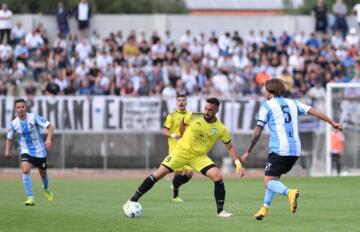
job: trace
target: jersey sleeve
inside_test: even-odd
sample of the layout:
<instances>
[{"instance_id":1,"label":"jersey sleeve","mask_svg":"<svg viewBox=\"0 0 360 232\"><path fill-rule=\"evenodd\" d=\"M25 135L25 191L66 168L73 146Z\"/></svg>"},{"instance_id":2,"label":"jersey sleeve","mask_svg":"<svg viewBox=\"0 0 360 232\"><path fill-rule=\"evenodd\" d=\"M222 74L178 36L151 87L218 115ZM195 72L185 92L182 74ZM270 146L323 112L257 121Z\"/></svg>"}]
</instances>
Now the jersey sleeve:
<instances>
[{"instance_id":1,"label":"jersey sleeve","mask_svg":"<svg viewBox=\"0 0 360 232\"><path fill-rule=\"evenodd\" d=\"M189 125L192 117L192 113L190 113L186 115L185 116L183 119L183 121L185 125Z\"/></svg>"},{"instance_id":2,"label":"jersey sleeve","mask_svg":"<svg viewBox=\"0 0 360 232\"><path fill-rule=\"evenodd\" d=\"M168 114L165 120L163 127L169 129L173 128L172 127L173 121L171 114Z\"/></svg>"},{"instance_id":3,"label":"jersey sleeve","mask_svg":"<svg viewBox=\"0 0 360 232\"><path fill-rule=\"evenodd\" d=\"M34 117L35 123L39 125L39 126L43 128L47 128L50 124L50 122L45 119L45 118L35 114Z\"/></svg>"},{"instance_id":4,"label":"jersey sleeve","mask_svg":"<svg viewBox=\"0 0 360 232\"><path fill-rule=\"evenodd\" d=\"M7 134L7 139L13 139L15 134L15 131L13 125L12 127L12 123L10 123L8 127Z\"/></svg>"},{"instance_id":5,"label":"jersey sleeve","mask_svg":"<svg viewBox=\"0 0 360 232\"><path fill-rule=\"evenodd\" d=\"M257 126L264 127L268 122L268 116L269 108L266 103L263 103L260 107L260 108L257 115Z\"/></svg>"},{"instance_id":6,"label":"jersey sleeve","mask_svg":"<svg viewBox=\"0 0 360 232\"><path fill-rule=\"evenodd\" d=\"M303 115L308 113L307 112L311 109L311 106L308 105L300 102L300 101L295 100L295 101L299 115Z\"/></svg>"},{"instance_id":7,"label":"jersey sleeve","mask_svg":"<svg viewBox=\"0 0 360 232\"><path fill-rule=\"evenodd\" d=\"M227 144L231 142L231 137L226 127L223 127L225 128L221 131L223 131L220 137L220 138L224 144Z\"/></svg>"}]
</instances>

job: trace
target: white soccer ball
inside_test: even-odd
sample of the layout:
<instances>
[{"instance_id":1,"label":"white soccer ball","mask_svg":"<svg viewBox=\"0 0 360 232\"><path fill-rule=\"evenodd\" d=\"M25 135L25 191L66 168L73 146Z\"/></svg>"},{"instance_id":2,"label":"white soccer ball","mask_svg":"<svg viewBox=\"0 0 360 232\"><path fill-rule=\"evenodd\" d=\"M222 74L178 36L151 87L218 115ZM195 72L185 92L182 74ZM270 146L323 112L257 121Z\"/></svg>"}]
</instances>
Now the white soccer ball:
<instances>
[{"instance_id":1,"label":"white soccer ball","mask_svg":"<svg viewBox=\"0 0 360 232\"><path fill-rule=\"evenodd\" d=\"M137 202L127 201L123 206L123 210L125 215L130 218L136 218L141 216L142 210L142 206Z\"/></svg>"}]
</instances>

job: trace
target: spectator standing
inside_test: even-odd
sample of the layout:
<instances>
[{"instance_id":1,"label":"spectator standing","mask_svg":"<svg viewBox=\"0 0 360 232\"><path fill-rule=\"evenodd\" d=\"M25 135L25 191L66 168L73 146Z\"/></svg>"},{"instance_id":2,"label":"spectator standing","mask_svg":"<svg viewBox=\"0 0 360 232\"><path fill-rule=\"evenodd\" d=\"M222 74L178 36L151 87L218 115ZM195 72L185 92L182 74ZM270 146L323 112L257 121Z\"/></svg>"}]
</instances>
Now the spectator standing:
<instances>
[{"instance_id":1,"label":"spectator standing","mask_svg":"<svg viewBox=\"0 0 360 232\"><path fill-rule=\"evenodd\" d=\"M6 3L3 3L0 12L0 43L3 43L6 35L6 41L10 42L10 37L12 25L11 26L12 11L8 9L8 7Z\"/></svg>"},{"instance_id":2,"label":"spectator standing","mask_svg":"<svg viewBox=\"0 0 360 232\"><path fill-rule=\"evenodd\" d=\"M335 4L333 6L333 12L335 15L335 23L334 30L340 30L344 39L348 31L348 25L346 20L347 8L345 4L344 5L343 0L337 0Z\"/></svg>"},{"instance_id":3,"label":"spectator standing","mask_svg":"<svg viewBox=\"0 0 360 232\"><path fill-rule=\"evenodd\" d=\"M337 171L338 176L339 175L341 174L341 166L340 157L342 157L344 153L344 135L342 131L338 131L332 130L331 135L331 154L332 166L336 165L335 166Z\"/></svg>"},{"instance_id":4,"label":"spectator standing","mask_svg":"<svg viewBox=\"0 0 360 232\"><path fill-rule=\"evenodd\" d=\"M88 33L90 25L90 19L92 11L90 3L86 0L80 0L80 1L76 7L75 8L75 12L76 19L78 22L78 27L80 31L82 37L88 37Z\"/></svg>"},{"instance_id":5,"label":"spectator standing","mask_svg":"<svg viewBox=\"0 0 360 232\"><path fill-rule=\"evenodd\" d=\"M358 26L360 27L360 3L358 3L354 5L353 10L356 15L357 15L356 19L357 19Z\"/></svg>"},{"instance_id":6,"label":"spectator standing","mask_svg":"<svg viewBox=\"0 0 360 232\"><path fill-rule=\"evenodd\" d=\"M313 13L315 17L315 31L324 33L327 32L328 23L327 16L327 7L323 0L318 0L316 5L313 8Z\"/></svg>"},{"instance_id":7,"label":"spectator standing","mask_svg":"<svg viewBox=\"0 0 360 232\"><path fill-rule=\"evenodd\" d=\"M63 2L59 2L58 5L56 13L56 17L58 26L59 33L63 36L66 36L69 32L69 27L68 20L69 12L65 8Z\"/></svg>"}]
</instances>

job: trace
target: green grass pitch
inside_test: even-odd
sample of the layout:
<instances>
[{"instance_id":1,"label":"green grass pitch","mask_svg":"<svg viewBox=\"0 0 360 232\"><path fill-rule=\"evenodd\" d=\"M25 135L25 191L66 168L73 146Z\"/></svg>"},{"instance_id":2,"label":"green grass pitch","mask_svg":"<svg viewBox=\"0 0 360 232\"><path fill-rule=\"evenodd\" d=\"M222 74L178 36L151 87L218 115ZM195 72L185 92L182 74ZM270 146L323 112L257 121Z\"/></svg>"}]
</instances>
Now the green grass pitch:
<instances>
[{"instance_id":1,"label":"green grass pitch","mask_svg":"<svg viewBox=\"0 0 360 232\"><path fill-rule=\"evenodd\" d=\"M135 219L126 218L122 211L122 205L130 196L142 180L76 180L52 179L50 184L55 194L56 200L52 203L48 203L43 196L39 179L33 180L36 205L35 207L24 207L25 195L21 180L0 180L0 232L22 231L43 231L50 232L85 231L158 232L176 231L211 232L253 231L257 232L274 231L278 232L301 231L359 231L360 225L359 199L360 193L360 177L321 178L289 177L282 180L287 186L300 188L299 207L295 215L290 214L286 198L282 196L276 196L270 209L268 217L263 221L257 221L253 219L253 215L262 204L264 192L261 178L225 179L226 193L226 200L225 209L234 214L233 218L216 218L215 213L215 206L213 194L213 185L210 180L200 179L192 180L181 188L181 196L186 202L176 203L171 201L170 181L163 180L156 184L154 188L139 201L143 207L142 217Z\"/></svg>"}]
</instances>

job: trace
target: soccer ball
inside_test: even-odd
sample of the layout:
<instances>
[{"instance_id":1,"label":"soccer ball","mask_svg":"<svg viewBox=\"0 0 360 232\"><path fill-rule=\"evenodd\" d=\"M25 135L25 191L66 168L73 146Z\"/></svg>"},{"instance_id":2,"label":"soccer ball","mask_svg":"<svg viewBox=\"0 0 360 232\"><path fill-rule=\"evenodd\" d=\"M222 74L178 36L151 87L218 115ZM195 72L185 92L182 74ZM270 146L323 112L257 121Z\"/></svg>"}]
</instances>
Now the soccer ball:
<instances>
[{"instance_id":1,"label":"soccer ball","mask_svg":"<svg viewBox=\"0 0 360 232\"><path fill-rule=\"evenodd\" d=\"M124 213L127 217L132 218L140 217L142 212L142 206L137 202L128 201L123 205L123 209Z\"/></svg>"}]
</instances>

